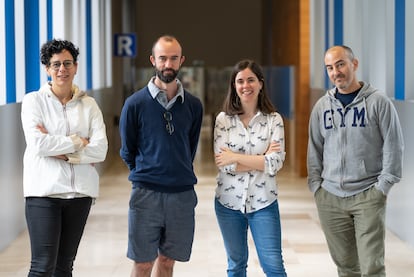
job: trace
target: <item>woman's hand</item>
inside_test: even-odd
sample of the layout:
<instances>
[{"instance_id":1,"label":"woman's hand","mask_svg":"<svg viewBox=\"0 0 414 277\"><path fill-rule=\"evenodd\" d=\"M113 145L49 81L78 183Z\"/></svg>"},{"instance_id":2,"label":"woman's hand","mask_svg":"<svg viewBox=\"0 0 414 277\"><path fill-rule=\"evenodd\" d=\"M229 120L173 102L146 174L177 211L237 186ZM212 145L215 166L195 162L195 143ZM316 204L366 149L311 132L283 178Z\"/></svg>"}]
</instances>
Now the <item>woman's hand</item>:
<instances>
[{"instance_id":1,"label":"woman's hand","mask_svg":"<svg viewBox=\"0 0 414 277\"><path fill-rule=\"evenodd\" d=\"M222 151L219 153L215 154L215 162L217 166L225 166L237 162L237 154L231 151L230 149L224 147L220 149Z\"/></svg>"},{"instance_id":2,"label":"woman's hand","mask_svg":"<svg viewBox=\"0 0 414 277\"><path fill-rule=\"evenodd\" d=\"M281 150L281 144L279 142L273 141L272 141L267 150L265 154L265 155L269 154L273 152L280 152Z\"/></svg>"},{"instance_id":3,"label":"woman's hand","mask_svg":"<svg viewBox=\"0 0 414 277\"><path fill-rule=\"evenodd\" d=\"M84 147L85 146L88 144L89 144L89 138L86 138L80 137L82 141Z\"/></svg>"},{"instance_id":4,"label":"woman's hand","mask_svg":"<svg viewBox=\"0 0 414 277\"><path fill-rule=\"evenodd\" d=\"M40 131L40 132L44 134L48 134L48 132L43 125L39 124L35 127Z\"/></svg>"},{"instance_id":5,"label":"woman's hand","mask_svg":"<svg viewBox=\"0 0 414 277\"><path fill-rule=\"evenodd\" d=\"M55 156L51 156L54 158L60 159L66 161L68 161L69 160L67 156L65 155L57 155Z\"/></svg>"}]
</instances>

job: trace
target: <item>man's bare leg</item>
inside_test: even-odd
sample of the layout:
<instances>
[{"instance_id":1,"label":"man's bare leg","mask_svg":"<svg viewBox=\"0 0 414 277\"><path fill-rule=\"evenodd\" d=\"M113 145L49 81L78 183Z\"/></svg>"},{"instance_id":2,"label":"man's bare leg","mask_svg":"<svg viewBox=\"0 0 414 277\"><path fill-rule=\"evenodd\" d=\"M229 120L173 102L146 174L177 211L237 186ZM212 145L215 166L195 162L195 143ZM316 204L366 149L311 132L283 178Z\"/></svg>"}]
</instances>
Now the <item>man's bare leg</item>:
<instances>
[{"instance_id":1,"label":"man's bare leg","mask_svg":"<svg viewBox=\"0 0 414 277\"><path fill-rule=\"evenodd\" d=\"M150 262L140 263L134 262L131 274L130 276L133 277L150 277L154 262Z\"/></svg>"},{"instance_id":2,"label":"man's bare leg","mask_svg":"<svg viewBox=\"0 0 414 277\"><path fill-rule=\"evenodd\" d=\"M172 277L173 275L173 269L175 262L173 259L167 257L160 254L159 255L155 262L154 272L154 276L157 277Z\"/></svg>"}]
</instances>

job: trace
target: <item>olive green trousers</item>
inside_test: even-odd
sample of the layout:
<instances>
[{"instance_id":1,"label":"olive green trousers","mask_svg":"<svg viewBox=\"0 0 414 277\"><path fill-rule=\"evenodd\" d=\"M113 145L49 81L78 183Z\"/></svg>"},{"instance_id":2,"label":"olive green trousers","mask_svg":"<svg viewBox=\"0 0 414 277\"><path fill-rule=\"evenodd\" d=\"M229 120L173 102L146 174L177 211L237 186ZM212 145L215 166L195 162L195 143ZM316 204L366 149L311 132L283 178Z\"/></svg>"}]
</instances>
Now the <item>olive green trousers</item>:
<instances>
[{"instance_id":1,"label":"olive green trousers","mask_svg":"<svg viewBox=\"0 0 414 277\"><path fill-rule=\"evenodd\" d=\"M385 235L386 231L385 222L386 196L374 187L373 187L353 196L343 198L334 195L321 188L315 194L315 199L318 210L320 222L325 235L331 256L337 267L339 277L385 277L384 252L385 254Z\"/></svg>"}]
</instances>

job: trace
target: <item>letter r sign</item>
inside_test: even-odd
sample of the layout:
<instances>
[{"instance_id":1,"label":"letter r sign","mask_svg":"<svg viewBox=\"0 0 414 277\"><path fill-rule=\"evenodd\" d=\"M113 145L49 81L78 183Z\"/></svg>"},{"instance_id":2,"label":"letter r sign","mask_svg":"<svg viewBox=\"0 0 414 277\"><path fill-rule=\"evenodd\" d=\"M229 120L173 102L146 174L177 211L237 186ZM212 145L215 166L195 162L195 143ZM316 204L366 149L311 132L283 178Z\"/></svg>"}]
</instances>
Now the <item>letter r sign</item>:
<instances>
[{"instance_id":1,"label":"letter r sign","mask_svg":"<svg viewBox=\"0 0 414 277\"><path fill-rule=\"evenodd\" d=\"M136 34L132 33L127 33L123 34L114 34L114 56L127 57L135 57L136 55Z\"/></svg>"}]
</instances>

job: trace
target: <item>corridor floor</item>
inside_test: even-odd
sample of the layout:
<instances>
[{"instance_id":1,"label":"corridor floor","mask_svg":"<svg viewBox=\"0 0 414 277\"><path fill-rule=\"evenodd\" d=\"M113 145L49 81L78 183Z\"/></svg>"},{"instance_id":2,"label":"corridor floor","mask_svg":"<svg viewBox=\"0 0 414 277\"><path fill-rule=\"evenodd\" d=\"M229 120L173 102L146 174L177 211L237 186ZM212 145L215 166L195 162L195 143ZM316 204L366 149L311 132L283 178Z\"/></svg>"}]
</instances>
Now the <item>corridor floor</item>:
<instances>
[{"instance_id":1,"label":"corridor floor","mask_svg":"<svg viewBox=\"0 0 414 277\"><path fill-rule=\"evenodd\" d=\"M80 246L74 268L74 277L118 277L129 276L132 264L125 256L127 243L127 216L130 185L127 179L127 169L120 159L116 157L101 179L101 190L100 197L92 208ZM282 224L283 252L288 277L336 277L336 270L330 258L323 234L321 230L312 196L308 191L305 178L297 178L287 168L283 168L278 176L278 182L280 187L279 200ZM207 136L203 136L195 162L195 167L199 181L196 187L199 200L196 210L196 230L192 256L189 263L177 263L174 272L174 276L183 277L215 277L226 276L226 259L222 239L217 225L213 207L216 169L212 160L211 143ZM386 264L388 277L414 277L414 250L400 240L392 232L387 232L386 241ZM29 238L26 230L6 249L0 255L0 277L27 276L30 257ZM249 243L250 249L248 276L264 276L259 265L253 242L250 237Z\"/></svg>"}]
</instances>

